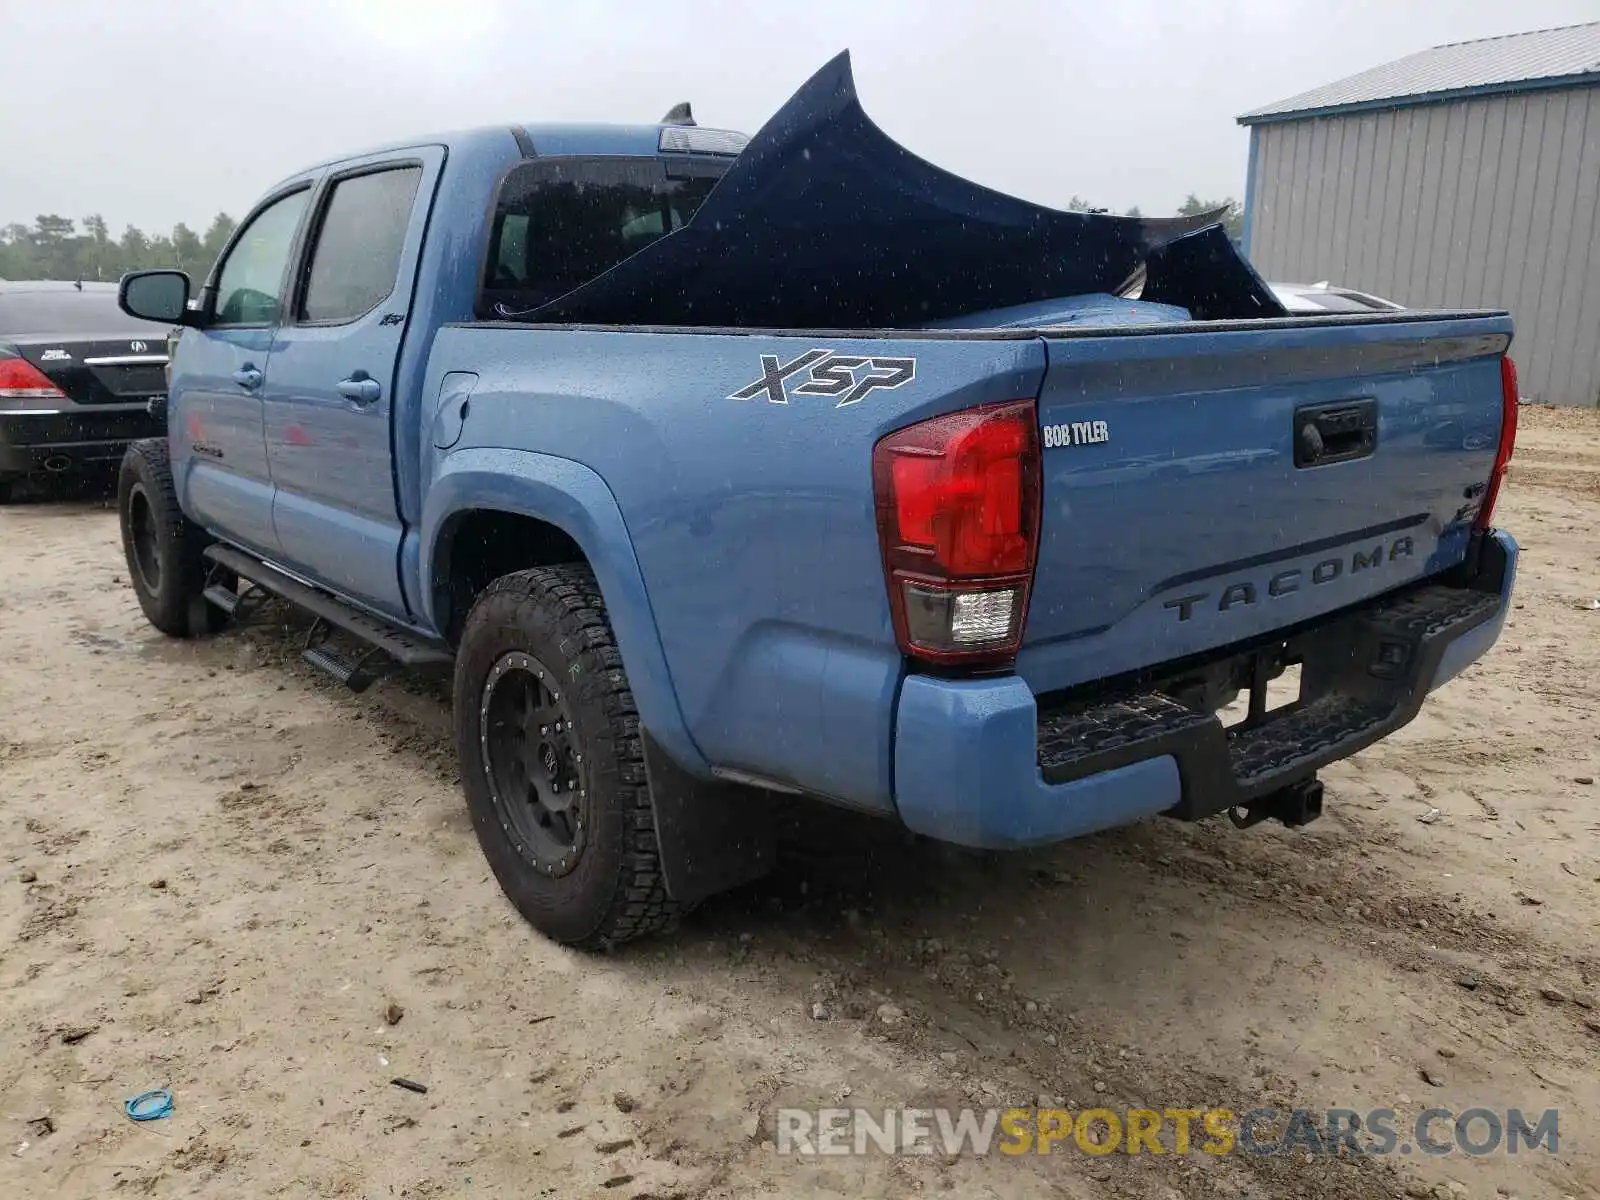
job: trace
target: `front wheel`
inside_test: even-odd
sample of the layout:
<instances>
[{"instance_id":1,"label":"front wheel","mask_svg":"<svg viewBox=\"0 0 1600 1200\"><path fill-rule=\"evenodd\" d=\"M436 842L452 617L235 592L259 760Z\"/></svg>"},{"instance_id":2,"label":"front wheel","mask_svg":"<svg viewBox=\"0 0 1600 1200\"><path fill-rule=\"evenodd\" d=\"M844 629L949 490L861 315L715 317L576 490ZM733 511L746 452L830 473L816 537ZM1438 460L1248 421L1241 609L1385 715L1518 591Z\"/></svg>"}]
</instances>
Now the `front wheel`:
<instances>
[{"instance_id":1,"label":"front wheel","mask_svg":"<svg viewBox=\"0 0 1600 1200\"><path fill-rule=\"evenodd\" d=\"M117 498L123 546L133 589L147 620L162 633L183 639L215 632L227 620L224 613L203 599L207 571L202 553L211 540L185 517L177 501L166 441L148 438L130 444L119 468Z\"/></svg>"},{"instance_id":2,"label":"front wheel","mask_svg":"<svg viewBox=\"0 0 1600 1200\"><path fill-rule=\"evenodd\" d=\"M669 927L679 914L664 885L636 708L598 587L586 566L562 565L518 572L493 581L473 606L461 638L454 678L454 718L466 800L481 847L504 892L530 924L560 943L598 949Z\"/></svg>"}]
</instances>

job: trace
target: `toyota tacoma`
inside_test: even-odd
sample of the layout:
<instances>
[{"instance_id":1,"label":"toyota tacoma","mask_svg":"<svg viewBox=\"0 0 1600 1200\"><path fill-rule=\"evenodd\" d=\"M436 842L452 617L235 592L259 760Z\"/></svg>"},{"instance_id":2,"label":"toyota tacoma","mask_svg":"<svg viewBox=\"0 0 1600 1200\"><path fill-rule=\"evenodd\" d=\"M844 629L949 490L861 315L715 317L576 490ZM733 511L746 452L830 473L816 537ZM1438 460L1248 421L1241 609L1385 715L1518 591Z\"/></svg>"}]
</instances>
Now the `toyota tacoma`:
<instances>
[{"instance_id":1,"label":"toyota tacoma","mask_svg":"<svg viewBox=\"0 0 1600 1200\"><path fill-rule=\"evenodd\" d=\"M133 591L152 625L177 638L211 633L273 595L309 613L305 658L357 690L394 666L451 671L460 773L477 838L506 894L533 925L563 943L602 946L665 927L690 904L768 869L779 798L796 794L889 819L937 840L990 849L1033 847L1154 816L1308 823L1323 806L1317 771L1390 733L1495 641L1508 609L1518 548L1492 521L1517 415L1509 315L1500 311L1289 312L1210 217L1147 219L1051 210L972 184L904 150L866 118L844 54L820 69L754 137L696 125L687 105L642 126L509 125L407 141L308 168L266 194L197 291L177 272L136 272L120 284L128 314L184 327L172 362L166 438L135 443L122 464L118 502Z\"/></svg>"}]
</instances>

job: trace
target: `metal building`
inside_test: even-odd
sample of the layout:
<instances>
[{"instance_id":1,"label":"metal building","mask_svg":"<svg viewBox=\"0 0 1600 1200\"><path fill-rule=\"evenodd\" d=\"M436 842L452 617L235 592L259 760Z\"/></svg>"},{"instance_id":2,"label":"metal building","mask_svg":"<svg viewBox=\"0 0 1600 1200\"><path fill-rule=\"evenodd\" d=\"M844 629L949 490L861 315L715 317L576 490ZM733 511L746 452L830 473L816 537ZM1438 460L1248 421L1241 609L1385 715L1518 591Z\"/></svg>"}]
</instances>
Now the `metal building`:
<instances>
[{"instance_id":1,"label":"metal building","mask_svg":"<svg viewBox=\"0 0 1600 1200\"><path fill-rule=\"evenodd\" d=\"M1517 330L1512 350L1525 397L1547 403L1596 406L1600 396L1600 22L1435 47L1239 116L1251 133L1243 237L1250 259L1268 279L1308 283L1326 280L1418 307L1503 307L1513 312Z\"/></svg>"}]
</instances>

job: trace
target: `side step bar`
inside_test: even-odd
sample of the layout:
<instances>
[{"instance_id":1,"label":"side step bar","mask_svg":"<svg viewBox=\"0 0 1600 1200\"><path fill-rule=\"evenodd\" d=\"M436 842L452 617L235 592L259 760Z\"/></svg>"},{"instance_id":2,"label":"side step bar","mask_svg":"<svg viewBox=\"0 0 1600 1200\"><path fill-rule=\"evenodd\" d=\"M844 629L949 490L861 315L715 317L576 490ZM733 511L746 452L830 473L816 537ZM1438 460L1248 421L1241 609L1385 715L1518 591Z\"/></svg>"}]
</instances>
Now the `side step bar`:
<instances>
[{"instance_id":1,"label":"side step bar","mask_svg":"<svg viewBox=\"0 0 1600 1200\"><path fill-rule=\"evenodd\" d=\"M240 594L220 583L213 583L204 590L205 599L231 615L243 607L255 589L278 596L315 617L302 658L357 692L363 691L395 665L410 668L447 666L454 657L445 643L396 627L237 549L219 544L208 547L203 556L212 563L248 581L253 587ZM326 644L329 627L336 628L366 644L371 650L352 660Z\"/></svg>"},{"instance_id":2,"label":"side step bar","mask_svg":"<svg viewBox=\"0 0 1600 1200\"><path fill-rule=\"evenodd\" d=\"M213 583L204 588L203 595L206 600L229 616L234 616L244 598L242 594L220 583Z\"/></svg>"}]
</instances>

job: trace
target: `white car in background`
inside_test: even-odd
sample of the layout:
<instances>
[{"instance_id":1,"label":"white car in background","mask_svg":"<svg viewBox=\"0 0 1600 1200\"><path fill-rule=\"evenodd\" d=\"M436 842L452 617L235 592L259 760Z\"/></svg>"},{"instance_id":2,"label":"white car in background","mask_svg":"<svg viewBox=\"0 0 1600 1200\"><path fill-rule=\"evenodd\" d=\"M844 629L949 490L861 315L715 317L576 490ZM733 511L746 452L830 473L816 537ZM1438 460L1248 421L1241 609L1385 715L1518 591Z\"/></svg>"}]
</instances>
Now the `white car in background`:
<instances>
[{"instance_id":1,"label":"white car in background","mask_svg":"<svg viewBox=\"0 0 1600 1200\"><path fill-rule=\"evenodd\" d=\"M1290 314L1327 312L1342 313L1403 311L1404 305L1351 289L1332 286L1327 280L1313 284L1269 283L1268 286Z\"/></svg>"},{"instance_id":2,"label":"white car in background","mask_svg":"<svg viewBox=\"0 0 1600 1200\"><path fill-rule=\"evenodd\" d=\"M1312 284L1271 282L1266 285L1290 314L1387 312L1403 311L1405 306L1392 301L1348 288L1333 286L1328 280ZM1144 282L1144 270L1142 265L1131 279L1115 294L1126 299L1140 299Z\"/></svg>"}]
</instances>

